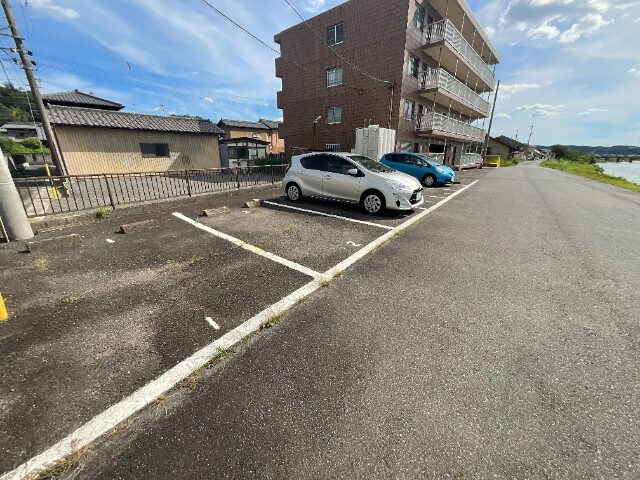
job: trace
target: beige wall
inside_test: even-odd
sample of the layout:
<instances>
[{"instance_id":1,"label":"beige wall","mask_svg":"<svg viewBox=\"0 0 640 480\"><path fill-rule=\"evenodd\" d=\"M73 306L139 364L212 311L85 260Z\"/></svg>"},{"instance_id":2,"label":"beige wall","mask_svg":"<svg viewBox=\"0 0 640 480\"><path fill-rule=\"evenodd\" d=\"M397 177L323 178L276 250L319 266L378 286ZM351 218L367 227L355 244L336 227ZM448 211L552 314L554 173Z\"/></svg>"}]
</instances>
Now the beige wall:
<instances>
[{"instance_id":1,"label":"beige wall","mask_svg":"<svg viewBox=\"0 0 640 480\"><path fill-rule=\"evenodd\" d=\"M263 141L269 141L267 133L267 130L259 130L236 128L225 127L224 126L225 134L225 139L241 138L245 137ZM259 135L254 137L254 134Z\"/></svg>"},{"instance_id":2,"label":"beige wall","mask_svg":"<svg viewBox=\"0 0 640 480\"><path fill-rule=\"evenodd\" d=\"M69 174L121 173L216 168L221 166L218 135L203 135L115 129L56 126L55 131ZM142 158L140 143L168 143L170 152L170 158Z\"/></svg>"},{"instance_id":3,"label":"beige wall","mask_svg":"<svg viewBox=\"0 0 640 480\"><path fill-rule=\"evenodd\" d=\"M491 155L499 155L503 160L507 160L511 157L509 154L510 150L508 146L494 140L490 138L488 145L490 149Z\"/></svg>"}]
</instances>

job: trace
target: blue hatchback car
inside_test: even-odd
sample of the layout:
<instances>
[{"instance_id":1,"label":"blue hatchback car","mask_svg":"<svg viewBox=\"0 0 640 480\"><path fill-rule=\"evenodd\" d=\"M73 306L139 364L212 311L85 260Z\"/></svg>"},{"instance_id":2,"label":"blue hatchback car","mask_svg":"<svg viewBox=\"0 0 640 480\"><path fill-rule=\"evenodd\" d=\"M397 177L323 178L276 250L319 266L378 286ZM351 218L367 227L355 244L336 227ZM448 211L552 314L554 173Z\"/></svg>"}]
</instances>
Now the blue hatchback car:
<instances>
[{"instance_id":1,"label":"blue hatchback car","mask_svg":"<svg viewBox=\"0 0 640 480\"><path fill-rule=\"evenodd\" d=\"M416 178L426 187L431 187L437 184L446 184L455 181L455 174L451 168L443 165L432 156L425 154L398 152L384 154L380 162L393 169L410 175Z\"/></svg>"}]
</instances>

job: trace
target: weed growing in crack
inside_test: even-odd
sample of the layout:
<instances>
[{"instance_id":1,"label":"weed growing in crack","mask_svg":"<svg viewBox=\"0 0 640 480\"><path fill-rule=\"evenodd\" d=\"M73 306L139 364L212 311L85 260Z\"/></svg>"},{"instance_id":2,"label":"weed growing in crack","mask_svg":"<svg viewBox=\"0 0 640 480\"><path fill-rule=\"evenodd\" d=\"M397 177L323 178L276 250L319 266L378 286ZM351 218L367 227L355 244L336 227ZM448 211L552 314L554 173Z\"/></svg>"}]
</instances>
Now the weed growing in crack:
<instances>
[{"instance_id":1,"label":"weed growing in crack","mask_svg":"<svg viewBox=\"0 0 640 480\"><path fill-rule=\"evenodd\" d=\"M109 207L99 207L96 213L96 217L99 219L108 219L111 215L113 211L113 209Z\"/></svg>"},{"instance_id":2,"label":"weed growing in crack","mask_svg":"<svg viewBox=\"0 0 640 480\"><path fill-rule=\"evenodd\" d=\"M48 259L41 257L36 260L35 263L36 268L40 271L44 271L47 270L49 263Z\"/></svg>"}]
</instances>

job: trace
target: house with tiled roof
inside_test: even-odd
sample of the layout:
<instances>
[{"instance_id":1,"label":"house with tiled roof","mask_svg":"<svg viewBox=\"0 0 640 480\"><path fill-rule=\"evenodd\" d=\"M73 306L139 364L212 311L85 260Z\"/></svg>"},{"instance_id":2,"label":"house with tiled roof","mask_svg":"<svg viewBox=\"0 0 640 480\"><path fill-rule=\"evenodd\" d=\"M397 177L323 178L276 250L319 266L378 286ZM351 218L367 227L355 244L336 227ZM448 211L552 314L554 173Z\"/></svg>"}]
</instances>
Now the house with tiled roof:
<instances>
[{"instance_id":1,"label":"house with tiled roof","mask_svg":"<svg viewBox=\"0 0 640 480\"><path fill-rule=\"evenodd\" d=\"M218 122L218 126L225 131L225 140L238 139L258 140L263 142L267 142L266 151L267 154L276 154L284 152L284 141L279 137L278 132L279 122L265 119L261 119L257 122L227 119L222 119Z\"/></svg>"},{"instance_id":2,"label":"house with tiled roof","mask_svg":"<svg viewBox=\"0 0 640 480\"><path fill-rule=\"evenodd\" d=\"M47 94L44 99L67 172L71 175L86 174L147 172L217 168L221 167L219 142L225 132L209 120L184 116L164 116L140 114L122 111L124 105L77 91Z\"/></svg>"}]
</instances>

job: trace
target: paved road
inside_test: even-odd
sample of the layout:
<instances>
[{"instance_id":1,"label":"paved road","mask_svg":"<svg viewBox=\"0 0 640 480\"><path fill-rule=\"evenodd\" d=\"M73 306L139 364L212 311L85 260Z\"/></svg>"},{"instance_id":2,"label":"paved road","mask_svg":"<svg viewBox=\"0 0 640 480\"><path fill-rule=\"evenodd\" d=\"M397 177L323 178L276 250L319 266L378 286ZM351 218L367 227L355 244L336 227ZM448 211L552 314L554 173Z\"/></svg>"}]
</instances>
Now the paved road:
<instances>
[{"instance_id":1,"label":"paved road","mask_svg":"<svg viewBox=\"0 0 640 480\"><path fill-rule=\"evenodd\" d=\"M640 196L636 193L528 164L496 171L358 264L269 329L204 377L194 390L167 400L165 406L102 443L87 457L78 478L549 478L640 478L640 371L638 363L640 303Z\"/></svg>"}]
</instances>

